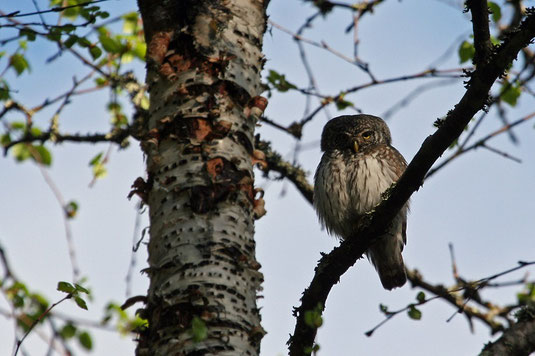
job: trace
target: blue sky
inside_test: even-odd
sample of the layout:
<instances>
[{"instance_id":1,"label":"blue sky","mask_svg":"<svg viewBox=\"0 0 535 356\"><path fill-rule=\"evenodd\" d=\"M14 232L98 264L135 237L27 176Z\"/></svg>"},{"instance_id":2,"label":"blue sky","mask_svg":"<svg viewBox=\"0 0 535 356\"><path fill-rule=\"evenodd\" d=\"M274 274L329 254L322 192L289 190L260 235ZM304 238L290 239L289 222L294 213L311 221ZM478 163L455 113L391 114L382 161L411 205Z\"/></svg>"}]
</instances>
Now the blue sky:
<instances>
[{"instance_id":1,"label":"blue sky","mask_svg":"<svg viewBox=\"0 0 535 356\"><path fill-rule=\"evenodd\" d=\"M449 284L453 282L448 244L453 242L459 272L467 279L479 279L514 266L518 260L534 260L535 248L533 241L535 203L533 185L535 174L535 132L532 121L513 130L520 140L516 146L504 135L494 138L492 145L521 159L521 165L482 149L463 155L426 182L412 198L408 227L408 243L403 255L408 266L419 269L429 282ZM144 162L137 143L125 151L113 150L108 167L109 175L90 189L91 170L87 163L96 153L107 150L107 145L63 145L54 147L54 163L49 172L67 200L75 198L81 205L79 216L71 222L80 265L95 295L88 313L64 303L57 311L95 320L101 316L103 306L110 300L121 302L125 297L125 278L129 264L135 217L135 202L125 199L133 181L144 174ZM490 338L487 327L475 321L475 333L471 334L464 316L459 314L446 323L455 310L440 300L421 307L423 319L415 322L402 313L389 321L369 339L363 334L383 319L378 307L380 302L395 310L413 302L418 291L407 286L391 292L383 290L372 266L362 259L340 279L327 300L324 324L317 335L322 355L467 355L477 353ZM256 184L264 188L267 214L256 223L257 254L265 278L262 305L263 325L268 333L262 342L262 356L286 354L285 344L294 326L291 310L310 281L321 252L329 252L338 242L321 230L313 209L288 182L268 182L260 178ZM29 163L17 164L9 157L0 159L0 199L0 242L7 252L14 270L21 279L53 301L62 297L55 289L57 281L72 279L60 208L36 167ZM425 69L461 36L468 36L471 26L468 15L443 1L385 1L359 23L359 53L378 79L416 73ZM463 94L462 80L428 91L389 118L394 146L410 161L426 137L434 131L433 122L453 107ZM46 45L31 47L32 75L10 80L20 100L33 104L70 89L73 71L80 67L67 55L47 66L43 60L55 51ZM321 49L306 46L321 93L336 94L342 89L367 82L368 78L362 71ZM265 37L266 69L275 69L300 88L308 85L305 72L299 60L297 48L290 36L273 28ZM61 128L72 132L103 131L109 118L103 109L107 94L98 93L78 99L64 112ZM421 79L374 87L346 97L365 113L381 115L417 86L437 79ZM308 38L324 42L348 56L352 55L352 33L344 34L344 29L352 21L349 12L337 10L303 34ZM303 117L305 99L297 94L274 94L265 113L269 118L286 125ZM312 176L320 157L317 141L327 117L353 111L338 112L330 107L328 115L321 113L305 128L303 142L309 148L299 153L298 160ZM272 0L268 10L271 20L295 31L314 10L298 1ZM131 338L104 331L95 332L95 355L131 354L134 347ZM286 158L293 159L296 142L291 137L264 124L258 131L264 139L269 139ZM142 249L136 255L137 262L132 294L145 294L147 278L138 272L145 267L146 253ZM10 354L12 345L12 321L0 316L0 354ZM533 111L533 98L525 94L510 115L512 121ZM516 288L489 291L484 295L505 303L514 302ZM111 1L101 5L113 13L135 10L134 1ZM477 134L482 136L503 126L492 110ZM24 343L32 354L43 354L46 346L35 333ZM459 67L458 56L454 53L438 66L444 70ZM49 112L36 118L44 127L50 116ZM144 77L142 64L133 67L139 79ZM15 9L21 3L9 0L8 5ZM502 280L519 278L525 270ZM7 309L6 301L0 299L0 308ZM31 0L23 5L31 10ZM142 226L147 224L145 213Z\"/></svg>"}]
</instances>

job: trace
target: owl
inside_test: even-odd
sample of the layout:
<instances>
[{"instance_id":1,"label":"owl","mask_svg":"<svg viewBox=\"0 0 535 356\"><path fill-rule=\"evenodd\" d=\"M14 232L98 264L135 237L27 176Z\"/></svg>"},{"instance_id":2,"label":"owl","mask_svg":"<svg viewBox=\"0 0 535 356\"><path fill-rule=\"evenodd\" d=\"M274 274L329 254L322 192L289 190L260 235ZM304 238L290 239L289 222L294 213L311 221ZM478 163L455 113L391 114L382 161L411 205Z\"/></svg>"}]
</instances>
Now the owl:
<instances>
[{"instance_id":1,"label":"owl","mask_svg":"<svg viewBox=\"0 0 535 356\"><path fill-rule=\"evenodd\" d=\"M314 198L314 206L321 224L326 227L327 231L343 239L351 238L357 229L361 217L380 203L382 193L397 181L406 168L406 162L402 155L391 145L391 135L388 127L382 119L374 115L344 115L332 119L325 125L321 138L321 150L323 154L315 175ZM388 290L403 286L407 279L401 253L406 242L406 225L408 206L407 203L396 216L388 230L368 250L366 254L378 272L383 287Z\"/></svg>"}]
</instances>

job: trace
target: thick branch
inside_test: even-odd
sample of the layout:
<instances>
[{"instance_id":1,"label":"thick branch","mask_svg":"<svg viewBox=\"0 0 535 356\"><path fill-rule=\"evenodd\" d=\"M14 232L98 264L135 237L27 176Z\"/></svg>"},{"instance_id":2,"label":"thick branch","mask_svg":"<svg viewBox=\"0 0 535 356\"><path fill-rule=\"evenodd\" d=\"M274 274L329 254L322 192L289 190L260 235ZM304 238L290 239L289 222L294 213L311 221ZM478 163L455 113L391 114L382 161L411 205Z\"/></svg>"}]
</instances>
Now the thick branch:
<instances>
[{"instance_id":1,"label":"thick branch","mask_svg":"<svg viewBox=\"0 0 535 356\"><path fill-rule=\"evenodd\" d=\"M474 65L482 65L491 55L492 44L490 38L489 21L488 16L489 14L488 9L487 0L466 0L466 7L472 12L472 18L474 37L474 45L475 49L474 60Z\"/></svg>"},{"instance_id":2,"label":"thick branch","mask_svg":"<svg viewBox=\"0 0 535 356\"><path fill-rule=\"evenodd\" d=\"M353 238L345 240L329 254L322 257L316 269L315 275L310 285L305 291L301 300L302 304L296 311L297 321L293 336L289 340L290 355L305 355L305 350L313 346L317 329L308 326L305 321L305 311L313 310L319 306L323 309L328 295L333 285L337 283L341 275L347 271L385 229L413 193L418 190L424 179L425 175L434 163L460 134L476 113L485 106L491 86L515 58L520 50L529 44L535 35L535 10L529 9L529 14L520 27L507 38L504 42L491 56L489 60L477 67L467 85L467 91L455 108L449 112L437 131L427 138L401 178L391 191L388 198L382 201L363 223Z\"/></svg>"},{"instance_id":3,"label":"thick branch","mask_svg":"<svg viewBox=\"0 0 535 356\"><path fill-rule=\"evenodd\" d=\"M487 344L479 356L490 356L513 355L529 355L535 351L535 318L532 316L529 320L519 322L505 331L499 339L492 343Z\"/></svg>"}]
</instances>

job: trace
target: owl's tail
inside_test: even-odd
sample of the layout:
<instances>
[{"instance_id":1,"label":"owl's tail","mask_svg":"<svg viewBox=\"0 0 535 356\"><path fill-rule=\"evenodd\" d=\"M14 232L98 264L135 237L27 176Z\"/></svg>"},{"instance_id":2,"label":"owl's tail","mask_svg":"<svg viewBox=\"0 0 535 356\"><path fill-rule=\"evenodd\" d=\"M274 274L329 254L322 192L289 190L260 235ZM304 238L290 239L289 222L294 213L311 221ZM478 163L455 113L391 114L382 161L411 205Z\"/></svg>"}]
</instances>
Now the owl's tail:
<instances>
[{"instance_id":1,"label":"owl's tail","mask_svg":"<svg viewBox=\"0 0 535 356\"><path fill-rule=\"evenodd\" d=\"M406 282L407 278L403 259L401 253L403 245L397 238L391 235L385 235L378 240L368 251L368 256L378 272L383 287L388 290L403 286Z\"/></svg>"}]
</instances>

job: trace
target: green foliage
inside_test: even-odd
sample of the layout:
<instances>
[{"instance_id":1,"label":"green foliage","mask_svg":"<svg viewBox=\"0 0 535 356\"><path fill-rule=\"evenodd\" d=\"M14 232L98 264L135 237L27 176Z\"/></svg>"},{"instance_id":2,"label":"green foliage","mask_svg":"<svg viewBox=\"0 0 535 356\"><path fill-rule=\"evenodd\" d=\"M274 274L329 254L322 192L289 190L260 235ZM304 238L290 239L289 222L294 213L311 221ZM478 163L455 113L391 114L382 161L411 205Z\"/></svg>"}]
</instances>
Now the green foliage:
<instances>
[{"instance_id":1,"label":"green foliage","mask_svg":"<svg viewBox=\"0 0 535 356\"><path fill-rule=\"evenodd\" d=\"M50 7L70 7L61 11L62 16L74 22L79 16L84 19L90 23L94 23L98 17L99 18L104 19L109 17L109 13L105 11L101 11L99 6L72 6L77 5L85 4L89 1L85 0L50 0Z\"/></svg>"},{"instance_id":2,"label":"green foliage","mask_svg":"<svg viewBox=\"0 0 535 356\"><path fill-rule=\"evenodd\" d=\"M421 291L417 294L416 299L420 304L425 302L426 300L426 296L424 292L422 291Z\"/></svg>"},{"instance_id":3,"label":"green foliage","mask_svg":"<svg viewBox=\"0 0 535 356\"><path fill-rule=\"evenodd\" d=\"M99 37L100 45L101 43L103 49L107 52L117 54L121 53L124 49L124 47L120 41L117 37L110 37L110 35L104 28L100 28L99 30L100 34Z\"/></svg>"},{"instance_id":4,"label":"green foliage","mask_svg":"<svg viewBox=\"0 0 535 356\"><path fill-rule=\"evenodd\" d=\"M35 41L36 37L36 32L29 28L24 28L19 30L19 36L22 37L26 37L28 41L32 41L31 42Z\"/></svg>"},{"instance_id":5,"label":"green foliage","mask_svg":"<svg viewBox=\"0 0 535 356\"><path fill-rule=\"evenodd\" d=\"M59 281L61 282L58 282L57 290L66 293L74 293L76 290L76 288L71 284L67 282Z\"/></svg>"},{"instance_id":6,"label":"green foliage","mask_svg":"<svg viewBox=\"0 0 535 356\"><path fill-rule=\"evenodd\" d=\"M89 165L92 169L93 175L95 179L104 178L107 174L107 170L105 166L105 159L104 154L105 153L101 152L98 154L90 160Z\"/></svg>"},{"instance_id":7,"label":"green foliage","mask_svg":"<svg viewBox=\"0 0 535 356\"><path fill-rule=\"evenodd\" d=\"M206 339L208 335L208 330L204 321L200 318L196 316L194 316L191 323L191 327L189 331L192 336L194 342L198 342L202 341Z\"/></svg>"},{"instance_id":8,"label":"green foliage","mask_svg":"<svg viewBox=\"0 0 535 356\"><path fill-rule=\"evenodd\" d=\"M99 58L102 54L102 50L98 47L96 46L92 46L89 48L89 52L93 60L95 60Z\"/></svg>"},{"instance_id":9,"label":"green foliage","mask_svg":"<svg viewBox=\"0 0 535 356\"><path fill-rule=\"evenodd\" d=\"M336 99L336 101L335 103L338 110L342 110L347 108L348 107L353 107L354 105L354 103L350 101L345 100L344 98L344 94L340 94Z\"/></svg>"},{"instance_id":10,"label":"green foliage","mask_svg":"<svg viewBox=\"0 0 535 356\"><path fill-rule=\"evenodd\" d=\"M111 120L112 125L117 128L124 128L128 126L128 119L126 115L122 110L122 107L120 103L116 101L115 101L108 103L108 107L107 105L108 110L111 114L112 115Z\"/></svg>"},{"instance_id":11,"label":"green foliage","mask_svg":"<svg viewBox=\"0 0 535 356\"><path fill-rule=\"evenodd\" d=\"M88 351L92 349L93 345L93 342L91 337L89 333L85 331L84 331L78 334L78 340L81 346Z\"/></svg>"},{"instance_id":12,"label":"green foliage","mask_svg":"<svg viewBox=\"0 0 535 356\"><path fill-rule=\"evenodd\" d=\"M88 308L86 303L81 297L75 296L74 295L74 299L77 305L81 308L85 310L89 309Z\"/></svg>"},{"instance_id":13,"label":"green foliage","mask_svg":"<svg viewBox=\"0 0 535 356\"><path fill-rule=\"evenodd\" d=\"M463 41L461 44L459 48L458 53L460 59L460 63L464 63L468 61L473 59L475 52L475 48L473 44L467 41Z\"/></svg>"},{"instance_id":14,"label":"green foliage","mask_svg":"<svg viewBox=\"0 0 535 356\"><path fill-rule=\"evenodd\" d=\"M123 335L132 332L136 332L146 327L148 324L147 320L141 318L137 315L133 317L129 316L127 312L121 308L118 304L111 302L105 308L104 316L101 322L104 325L108 325L113 318L117 319L116 326L117 330Z\"/></svg>"},{"instance_id":15,"label":"green foliage","mask_svg":"<svg viewBox=\"0 0 535 356\"><path fill-rule=\"evenodd\" d=\"M79 208L79 204L75 201L69 201L65 206L64 208L66 216L69 218L74 218L77 214Z\"/></svg>"},{"instance_id":16,"label":"green foliage","mask_svg":"<svg viewBox=\"0 0 535 356\"><path fill-rule=\"evenodd\" d=\"M85 300L80 296L83 294L90 295L90 291L82 286L75 283L73 284L63 281L58 282L57 290L64 293L68 293L68 298L72 298L79 307L86 310L88 309Z\"/></svg>"},{"instance_id":17,"label":"green foliage","mask_svg":"<svg viewBox=\"0 0 535 356\"><path fill-rule=\"evenodd\" d=\"M322 314L323 308L321 304L319 304L312 310L305 311L304 317L306 325L307 325L312 328L316 329L322 326L323 322Z\"/></svg>"},{"instance_id":18,"label":"green foliage","mask_svg":"<svg viewBox=\"0 0 535 356\"><path fill-rule=\"evenodd\" d=\"M0 101L5 101L9 99L10 97L10 89L8 83L5 79L0 78ZM0 56L1 59L1 55Z\"/></svg>"},{"instance_id":19,"label":"green foliage","mask_svg":"<svg viewBox=\"0 0 535 356\"><path fill-rule=\"evenodd\" d=\"M316 353L320 350L320 345L316 343L311 347L305 347L305 351L304 349L305 354L312 354L313 352Z\"/></svg>"},{"instance_id":20,"label":"green foliage","mask_svg":"<svg viewBox=\"0 0 535 356\"><path fill-rule=\"evenodd\" d=\"M269 70L269 73L267 77L268 84L270 84L271 88L273 88L281 92L286 92L291 89L296 89L297 87L295 85L291 83L286 80L285 75L279 73L273 70Z\"/></svg>"},{"instance_id":21,"label":"green foliage","mask_svg":"<svg viewBox=\"0 0 535 356\"><path fill-rule=\"evenodd\" d=\"M422 312L413 305L410 305L407 313L410 318L416 320L420 320L422 316Z\"/></svg>"},{"instance_id":22,"label":"green foliage","mask_svg":"<svg viewBox=\"0 0 535 356\"><path fill-rule=\"evenodd\" d=\"M494 2L489 1L488 3L488 7L491 13L491 17L493 21L497 23L501 18L502 14L501 13L501 9L499 5Z\"/></svg>"},{"instance_id":23,"label":"green foliage","mask_svg":"<svg viewBox=\"0 0 535 356\"><path fill-rule=\"evenodd\" d=\"M517 299L519 304L524 305L534 305L535 307L535 284L533 283L529 283L525 285L525 290L517 294Z\"/></svg>"},{"instance_id":24,"label":"green foliage","mask_svg":"<svg viewBox=\"0 0 535 356\"><path fill-rule=\"evenodd\" d=\"M9 66L14 69L17 75L18 76L19 76L25 71L30 71L30 67L28 62L23 54L19 53L14 53L16 54L11 55L9 61Z\"/></svg>"},{"instance_id":25,"label":"green foliage","mask_svg":"<svg viewBox=\"0 0 535 356\"><path fill-rule=\"evenodd\" d=\"M46 315L42 316L49 307L49 301L39 293L31 292L29 290L25 284L19 281L13 281L11 285L7 285L7 282L2 283L3 293L11 303L14 309L16 309L18 314L17 325L25 332L29 331L33 323L41 318L41 323L46 317Z\"/></svg>"},{"instance_id":26,"label":"green foliage","mask_svg":"<svg viewBox=\"0 0 535 356\"><path fill-rule=\"evenodd\" d=\"M510 83L506 80L505 80L500 90L500 96L501 100L505 102L511 106L511 107L515 107L522 92L522 88L518 85L513 83Z\"/></svg>"},{"instance_id":27,"label":"green foliage","mask_svg":"<svg viewBox=\"0 0 535 356\"><path fill-rule=\"evenodd\" d=\"M32 146L35 151L35 154L32 154L32 158L39 163L44 165L46 166L50 166L52 162L52 156L50 152L45 146L41 145L37 145Z\"/></svg>"},{"instance_id":28,"label":"green foliage","mask_svg":"<svg viewBox=\"0 0 535 356\"><path fill-rule=\"evenodd\" d=\"M81 330L74 324L69 321L59 330L59 336L64 340L70 340L76 338L81 346L88 351L92 349L93 345L93 341L91 335L87 331Z\"/></svg>"},{"instance_id":29,"label":"green foliage","mask_svg":"<svg viewBox=\"0 0 535 356\"><path fill-rule=\"evenodd\" d=\"M23 143L14 145L11 149L12 153L15 158L17 162L22 162L30 158L36 162L42 164L46 166L50 166L52 162L52 156L49 150L45 146L41 145L34 145ZM8 142L10 138L2 136L2 141Z\"/></svg>"}]
</instances>

